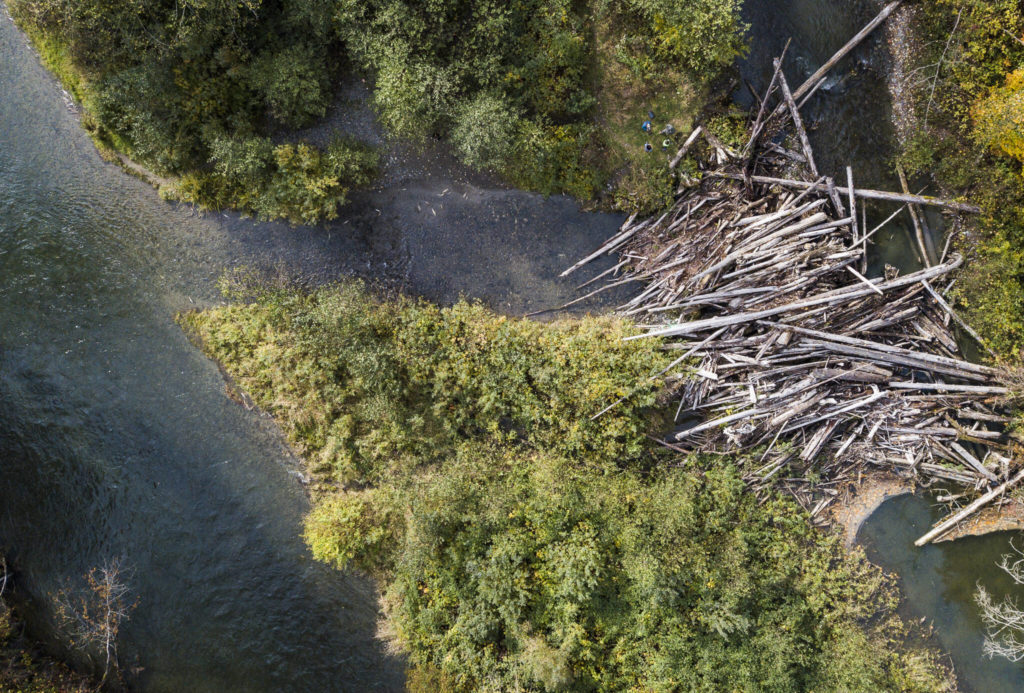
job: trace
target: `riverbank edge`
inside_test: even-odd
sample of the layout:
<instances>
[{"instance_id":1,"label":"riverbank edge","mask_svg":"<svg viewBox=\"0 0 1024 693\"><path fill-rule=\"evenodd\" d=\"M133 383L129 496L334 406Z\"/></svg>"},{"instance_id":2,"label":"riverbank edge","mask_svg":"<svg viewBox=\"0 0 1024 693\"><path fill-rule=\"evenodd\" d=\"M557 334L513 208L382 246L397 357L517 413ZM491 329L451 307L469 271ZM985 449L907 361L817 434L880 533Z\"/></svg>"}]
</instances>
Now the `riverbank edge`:
<instances>
[{"instance_id":1,"label":"riverbank edge","mask_svg":"<svg viewBox=\"0 0 1024 693\"><path fill-rule=\"evenodd\" d=\"M90 674L77 670L67 661L53 655L45 649L42 643L34 640L28 632L25 622L20 618L17 601L15 579L5 558L0 554L0 693L85 693L97 690L100 682Z\"/></svg>"},{"instance_id":2,"label":"riverbank edge","mask_svg":"<svg viewBox=\"0 0 1024 693\"><path fill-rule=\"evenodd\" d=\"M160 175L132 159L129 153L119 148L116 143L108 142L98 136L94 130L85 126L89 111L85 102L88 89L84 81L70 61L62 60L57 45L50 46L43 33L17 19L4 2L3 7L4 14L20 32L40 64L50 75L61 89L67 109L73 114L81 129L85 132L103 160L116 165L126 173L145 182L161 193L162 198L173 199L177 194L179 178Z\"/></svg>"},{"instance_id":3,"label":"riverbank edge","mask_svg":"<svg viewBox=\"0 0 1024 693\"><path fill-rule=\"evenodd\" d=\"M623 87L605 64L611 60L605 47L595 47L590 80L595 90L597 105L589 123L599 135L602 146L590 145L603 153L599 155L583 148L582 157L603 159L593 172L604 177L584 196L567 187L551 191L518 180L513 163L500 168L475 167L454 156L456 148L446 140L430 138L422 142L387 133L383 143L369 147L381 160L408 149L444 150L446 156L456 158L470 175L497 179L496 185L549 195L569 195L588 212L629 213L676 188L665 183L668 170L661 170L674 146L665 154L639 156L634 129L613 121L613 113L622 110L624 97L618 94ZM208 200L196 192L198 179L206 175L204 170L189 170L180 175L160 174L134 158L130 148L117 134L100 128L93 120L90 105L91 87L88 79L65 54L66 48L57 37L19 17L4 4L4 12L23 34L43 67L52 74L64 92L66 102L102 158L156 189L162 198L190 205L203 212L235 212L243 216L272 221L285 217L293 224L316 226L337 217L329 216L319 219L296 219L283 215L268 217L245 202L207 206ZM676 102L670 113L659 113L658 119L668 119L669 139L681 140L680 133L688 132L702 120L715 121L704 126L723 130L717 134L725 140L731 115L729 93L738 80L734 65L708 81L681 73L658 74L653 81L662 85L630 104L638 123L647 107L657 109L668 100ZM306 127L268 132L268 140L281 145L308 144L321 154L327 151L321 143L305 140L301 135L331 121L333 103L325 115ZM386 180L384 170L372 170L372 180L347 184L337 211L347 208L350 193L376 189ZM363 144L358 136L350 138L342 129L331 134ZM373 81L371 74L357 71L352 77ZM345 80L331 85L337 98ZM598 76L608 72L607 84ZM628 144L624 139L627 130L631 133Z\"/></svg>"}]
</instances>

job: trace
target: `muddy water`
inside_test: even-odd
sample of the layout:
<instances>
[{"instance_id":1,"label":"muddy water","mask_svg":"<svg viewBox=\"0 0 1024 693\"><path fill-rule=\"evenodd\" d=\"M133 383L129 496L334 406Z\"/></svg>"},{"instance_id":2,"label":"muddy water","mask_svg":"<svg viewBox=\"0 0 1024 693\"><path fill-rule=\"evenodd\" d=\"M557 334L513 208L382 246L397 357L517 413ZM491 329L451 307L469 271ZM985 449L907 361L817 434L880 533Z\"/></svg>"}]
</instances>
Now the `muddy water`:
<instances>
[{"instance_id":1,"label":"muddy water","mask_svg":"<svg viewBox=\"0 0 1024 693\"><path fill-rule=\"evenodd\" d=\"M227 269L249 265L314 284L356 274L444 302L466 293L512 314L558 304L574 296L572 283L553 280L557 272L605 239L621 222L621 217L586 215L570 200L486 187L446 170L432 176L431 162L394 170L390 188L358 195L345 217L326 229L294 228L217 215L204 218L160 200L152 188L101 161L56 87L4 13L0 12L0 547L12 558L36 635L50 636L48 594L110 557L123 558L138 607L122 632L122 658L132 684L141 691L357 691L401 689L405 664L375 638L378 613L373 585L358 576L340 574L312 561L299 535L307 498L291 473L295 465L272 422L231 402L216 367L191 346L171 320L174 312L217 301L216 279Z\"/></svg>"}]
</instances>

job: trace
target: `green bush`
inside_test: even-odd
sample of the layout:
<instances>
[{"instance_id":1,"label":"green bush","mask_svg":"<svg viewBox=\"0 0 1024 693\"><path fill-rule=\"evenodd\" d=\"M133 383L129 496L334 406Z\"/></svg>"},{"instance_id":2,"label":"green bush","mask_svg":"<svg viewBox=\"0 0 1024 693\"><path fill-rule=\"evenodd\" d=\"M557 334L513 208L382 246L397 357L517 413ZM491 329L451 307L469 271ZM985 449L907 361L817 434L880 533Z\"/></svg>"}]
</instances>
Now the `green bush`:
<instances>
[{"instance_id":1,"label":"green bush","mask_svg":"<svg viewBox=\"0 0 1024 693\"><path fill-rule=\"evenodd\" d=\"M410 691L532 690L829 691L945 691L951 688L928 654L902 648L893 585L859 555L847 555L838 536L820 534L793 502L754 498L730 460L673 460L646 445L645 431L657 429L658 385L649 376L665 367L669 358L654 341L622 341L630 326L607 318L544 325L496 316L466 302L446 309L406 300L378 304L353 284L307 294L253 289L243 280L232 296L249 302L181 316L181 322L256 400L272 412L324 482L317 488L305 535L315 556L341 569L359 567L380 579L388 632L411 657ZM595 420L593 414L621 398L619 405Z\"/></svg>"},{"instance_id":2,"label":"green bush","mask_svg":"<svg viewBox=\"0 0 1024 693\"><path fill-rule=\"evenodd\" d=\"M606 318L547 326L495 316L477 305L462 303L443 310L420 302L375 303L358 286L348 285L308 295L267 293L255 304L184 315L184 324L201 335L205 348L228 368L259 404L280 415L290 439L325 477L348 484L377 482L405 463L417 465L448 454L466 437L489 438L548 447L583 464L603 466L639 452L652 421L646 413L657 397L657 383L644 380L668 361L652 342L622 340L630 331L625 324ZM589 417L628 393L630 399L594 423Z\"/></svg>"},{"instance_id":3,"label":"green bush","mask_svg":"<svg viewBox=\"0 0 1024 693\"><path fill-rule=\"evenodd\" d=\"M652 215L670 207L675 199L676 183L673 173L665 163L665 157L645 152L634 152L630 156L627 168L615 191L614 196L617 208L626 211L639 213L643 215Z\"/></svg>"},{"instance_id":4,"label":"green bush","mask_svg":"<svg viewBox=\"0 0 1024 693\"><path fill-rule=\"evenodd\" d=\"M690 0L684 3L673 0L598 0L598 13L607 15L624 28L618 44L623 59L638 72L662 72L666 66L683 69L703 81L713 78L724 68L731 64L744 47L742 35L746 28L740 21L740 0Z\"/></svg>"},{"instance_id":5,"label":"green bush","mask_svg":"<svg viewBox=\"0 0 1024 693\"><path fill-rule=\"evenodd\" d=\"M398 550L386 565L390 578L384 600L400 641L409 649L413 664L444 673L450 690L563 690L798 691L949 690L940 674L918 685L898 686L904 665L888 646L887 637L898 633L893 586L861 557L847 557L837 538L819 535L792 504L776 501L760 507L730 465L700 466L653 474L573 475L559 459L541 453L503 452L468 446L436 472L417 481L399 497L406 519ZM858 624L873 617L881 621L868 631Z\"/></svg>"},{"instance_id":6,"label":"green bush","mask_svg":"<svg viewBox=\"0 0 1024 693\"><path fill-rule=\"evenodd\" d=\"M364 67L376 70L375 101L384 123L393 131L411 137L439 136L450 141L467 164L498 169L514 184L547 193L565 192L584 199L593 197L621 161L610 161L605 124L598 128L596 105L603 86L596 68L595 25L621 39L621 44L652 57L650 79L664 78L677 69L685 69L693 80L704 83L712 79L738 55L742 40L738 1L730 0L702 0L698 3L642 2L619 4L565 0L439 0L428 5L407 0L375 0L369 4L347 0L339 5L338 21L350 49Z\"/></svg>"},{"instance_id":7,"label":"green bush","mask_svg":"<svg viewBox=\"0 0 1024 693\"><path fill-rule=\"evenodd\" d=\"M236 208L252 212L265 219L285 219L294 223L315 223L336 218L351 186L368 184L374 175L377 159L371 150L352 141L341 139L335 140L324 152L306 143L274 145L269 139L260 137L240 138L221 137L214 140L211 146L212 172L185 174L178 184L178 194L181 199L207 209Z\"/></svg>"},{"instance_id":8,"label":"green bush","mask_svg":"<svg viewBox=\"0 0 1024 693\"><path fill-rule=\"evenodd\" d=\"M261 95L271 116L280 123L289 127L300 127L326 114L327 107L328 73L325 55L314 46L297 45L280 51L267 51L253 62L251 78L253 89Z\"/></svg>"},{"instance_id":9,"label":"green bush","mask_svg":"<svg viewBox=\"0 0 1024 693\"><path fill-rule=\"evenodd\" d=\"M975 104L973 111L975 126L975 138L984 146L993 148L1024 162L1024 68L1008 75L1004 86L993 91Z\"/></svg>"},{"instance_id":10,"label":"green bush","mask_svg":"<svg viewBox=\"0 0 1024 693\"><path fill-rule=\"evenodd\" d=\"M518 133L518 116L503 98L491 94L481 93L472 101L464 105L457 116L451 138L456 150L464 161L470 165L479 168L499 168L508 161L514 150L515 138Z\"/></svg>"}]
</instances>

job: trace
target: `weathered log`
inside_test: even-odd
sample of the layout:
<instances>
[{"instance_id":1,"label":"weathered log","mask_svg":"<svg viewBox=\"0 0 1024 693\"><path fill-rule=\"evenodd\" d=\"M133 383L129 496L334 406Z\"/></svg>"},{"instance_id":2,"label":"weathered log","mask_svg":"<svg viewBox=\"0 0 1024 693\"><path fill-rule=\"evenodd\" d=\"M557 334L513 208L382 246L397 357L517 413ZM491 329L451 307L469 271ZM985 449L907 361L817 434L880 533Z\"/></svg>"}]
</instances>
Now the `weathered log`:
<instances>
[{"instance_id":1,"label":"weathered log","mask_svg":"<svg viewBox=\"0 0 1024 693\"><path fill-rule=\"evenodd\" d=\"M864 199L870 199L894 202L900 202L931 206L936 206L962 212L975 213L981 213L981 208L975 205L926 196L902 194L882 191L862 189L854 189L855 196ZM820 187L810 182L764 176L751 176L750 180L756 183L771 185L778 185L800 189L806 189L812 187ZM742 176L733 173L717 171L710 171L703 174L707 177L743 180ZM837 191L844 194L848 193L848 188L836 186Z\"/></svg>"},{"instance_id":2,"label":"weathered log","mask_svg":"<svg viewBox=\"0 0 1024 693\"><path fill-rule=\"evenodd\" d=\"M744 324L786 313L871 293L871 288L846 288L841 295L831 291L794 303L759 311L706 319L654 329L646 334L627 337L627 340L649 337L683 335L729 325ZM930 279L935 276L940 276L959 266L962 262L962 258L958 256L954 262L943 265L877 285L882 291Z\"/></svg>"},{"instance_id":3,"label":"weathered log","mask_svg":"<svg viewBox=\"0 0 1024 693\"><path fill-rule=\"evenodd\" d=\"M934 249L930 243L926 243L921 221L916 205L910 204L908 207L911 217L918 247L924 266L932 266L932 256L934 256ZM910 194L908 182L902 166L897 166L897 172L904 194Z\"/></svg>"},{"instance_id":4,"label":"weathered log","mask_svg":"<svg viewBox=\"0 0 1024 693\"><path fill-rule=\"evenodd\" d=\"M787 81L782 71L781 59L775 59L774 63L776 71L779 76L779 82L784 99L787 104L801 143L810 170L816 178L820 176L814 159L813 152L810 142L797 106L794 100Z\"/></svg>"},{"instance_id":5,"label":"weathered log","mask_svg":"<svg viewBox=\"0 0 1024 693\"><path fill-rule=\"evenodd\" d=\"M673 158L669 164L669 169L675 169L681 161L686 155L703 132L703 126L697 126L692 132Z\"/></svg>"},{"instance_id":6,"label":"weathered log","mask_svg":"<svg viewBox=\"0 0 1024 693\"><path fill-rule=\"evenodd\" d=\"M931 530L915 541L915 546L921 547L946 533L957 524L970 516L997 497L1018 484L1024 479L1024 468L1011 479L985 494L960 511L939 523Z\"/></svg>"},{"instance_id":7,"label":"weathered log","mask_svg":"<svg viewBox=\"0 0 1024 693\"><path fill-rule=\"evenodd\" d=\"M794 93L794 99L800 99L807 92L816 86L827 74L832 68L861 43L898 8L903 0L895 0L884 7L878 15L873 19L806 80Z\"/></svg>"}]
</instances>

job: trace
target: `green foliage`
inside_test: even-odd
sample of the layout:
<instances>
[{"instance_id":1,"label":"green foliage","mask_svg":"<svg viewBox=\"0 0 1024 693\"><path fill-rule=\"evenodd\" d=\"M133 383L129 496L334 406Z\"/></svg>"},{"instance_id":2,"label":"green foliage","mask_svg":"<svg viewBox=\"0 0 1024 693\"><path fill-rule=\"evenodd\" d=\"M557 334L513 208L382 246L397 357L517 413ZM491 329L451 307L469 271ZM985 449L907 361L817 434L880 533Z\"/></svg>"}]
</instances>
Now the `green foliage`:
<instances>
[{"instance_id":1,"label":"green foliage","mask_svg":"<svg viewBox=\"0 0 1024 693\"><path fill-rule=\"evenodd\" d=\"M956 290L956 298L970 321L1002 358L1019 359L1024 331L1024 184L1019 157L1024 157L1024 143L1021 139L1020 69L1024 68L1024 8L1015 0L928 0L920 5L918 28L921 41L920 70L927 78L913 95L920 119L920 131L911 139L900 159L909 170L933 173L941 184L983 206L984 214L970 220L971 232L960 237L958 249L969 256Z\"/></svg>"},{"instance_id":2,"label":"green foliage","mask_svg":"<svg viewBox=\"0 0 1024 693\"><path fill-rule=\"evenodd\" d=\"M273 145L268 138L253 137L249 138L220 138L213 141L211 148L212 172L185 174L178 187L178 197L206 209L233 207L252 212L265 219L285 219L294 223L315 223L336 218L340 207L345 203L350 186L370 183L377 161L376 153L353 141L337 139L324 152L306 143Z\"/></svg>"},{"instance_id":3,"label":"green foliage","mask_svg":"<svg viewBox=\"0 0 1024 693\"><path fill-rule=\"evenodd\" d=\"M664 65L685 70L703 80L711 79L732 62L743 50L742 33L747 29L740 21L740 0L693 0L681 3L674 0L627 0L620 2L602 0L598 3L601 13L611 15L615 21L624 27L617 51L621 59L640 75L664 71Z\"/></svg>"},{"instance_id":4,"label":"green foliage","mask_svg":"<svg viewBox=\"0 0 1024 693\"><path fill-rule=\"evenodd\" d=\"M932 104L947 110L952 117L964 124L970 123L970 105L989 89L1002 84L1007 74L1020 67L1024 58L1024 47L1014 39L1024 37L1024 15L1018 0L928 0L922 4L922 27L934 44L927 49L931 55L921 57L938 60L945 49L945 55ZM950 49L945 48L948 40Z\"/></svg>"},{"instance_id":5,"label":"green foliage","mask_svg":"<svg viewBox=\"0 0 1024 693\"><path fill-rule=\"evenodd\" d=\"M547 325L495 316L476 304L460 303L446 310L411 300L384 304L371 300L357 284L307 294L262 292L257 303L183 315L183 323L200 336L207 351L220 361L259 404L281 417L289 437L324 477L348 484L378 482L404 465L418 466L449 454L466 437L545 447L585 465L613 466L618 459L637 455L652 421L646 412L655 402L659 388L648 377L669 362L652 341L621 341L630 332L626 324L605 318ZM629 399L595 422L589 417L628 393Z\"/></svg>"},{"instance_id":6,"label":"green foliage","mask_svg":"<svg viewBox=\"0 0 1024 693\"><path fill-rule=\"evenodd\" d=\"M664 157L642 151L631 153L626 172L616 188L615 193L616 206L621 209L646 215L654 214L670 207L673 201L676 188L675 177L664 161Z\"/></svg>"},{"instance_id":7,"label":"green foliage","mask_svg":"<svg viewBox=\"0 0 1024 693\"><path fill-rule=\"evenodd\" d=\"M567 193L590 200L622 162L608 145L607 125L596 107L603 90L594 37L597 30L624 49L623 60L643 61L642 82L706 84L739 54L742 30L737 0L701 0L695 3L637 0L620 5L600 0L431 0L343 0L270 3L262 0L186 2L121 0L11 0L11 12L48 57L47 61L85 104L87 126L100 146L123 152L163 176L181 176L180 197L209 207L236 206L265 216L312 222L330 217L355 180L339 177L312 152L280 150L265 165L260 187L229 176L235 168L218 164L225 154L223 141L245 141L271 136L275 127L299 128L326 114L336 65L357 67L375 78L372 98L382 122L392 133L415 141L434 136L449 141L468 165L500 171L514 184L547 193ZM649 106L638 97L630 108L640 115Z\"/></svg>"},{"instance_id":8,"label":"green foliage","mask_svg":"<svg viewBox=\"0 0 1024 693\"><path fill-rule=\"evenodd\" d=\"M84 122L99 145L121 151L160 174L181 176L178 197L212 208L233 206L268 217L310 223L333 217L351 187L368 181L367 154L350 146L322 152L305 145L282 145L268 156L262 143L274 126L300 127L325 114L333 75L329 66L344 48L332 26L330 8L321 2L265 3L261 0L141 3L134 0L12 0L11 13L30 34L46 60L85 107ZM239 169L221 162L227 155L225 142L247 143L260 150L261 160Z\"/></svg>"},{"instance_id":9,"label":"green foliage","mask_svg":"<svg viewBox=\"0 0 1024 693\"><path fill-rule=\"evenodd\" d=\"M794 504L774 498L759 504L728 460L681 460L672 465L645 444L644 432L657 425L648 413L659 393L649 377L671 358L647 340L623 342L629 326L606 318L545 325L499 317L469 303L443 309L412 301L375 303L356 285L309 293L249 290L244 280L232 295L250 302L181 316L181 322L258 402L272 412L324 479L347 486L321 485L305 533L314 555L338 568L359 567L381 579L389 631L410 656L409 691L537 690L824 691L948 691L936 665L919 653L897 654L901 636L892 584L859 555L847 556L838 537L817 532ZM623 396L624 401L595 421L591 415Z\"/></svg>"},{"instance_id":10,"label":"green foliage","mask_svg":"<svg viewBox=\"0 0 1024 693\"><path fill-rule=\"evenodd\" d=\"M517 131L518 117L502 97L482 93L463 106L457 117L451 139L453 144L465 162L477 168L497 168L509 159L513 150L513 144L508 135Z\"/></svg>"},{"instance_id":11,"label":"green foliage","mask_svg":"<svg viewBox=\"0 0 1024 693\"><path fill-rule=\"evenodd\" d=\"M775 501L762 508L746 490L735 469L728 465L705 469L702 464L642 477L629 471L614 475L574 474L549 454L465 448L435 473L412 482L401 506L409 516L385 596L388 613L415 664L446 673L452 690L508 690L517 684L526 690L679 690L683 691L906 690L946 690L946 684L898 687L902 662L887 650L887 635L895 632L893 587L861 557L847 558L837 539L816 533L792 504ZM878 616L884 624L866 632L857 623Z\"/></svg>"},{"instance_id":12,"label":"green foliage","mask_svg":"<svg viewBox=\"0 0 1024 693\"><path fill-rule=\"evenodd\" d=\"M271 51L262 55L253 62L251 79L255 90L262 96L268 112L279 122L289 127L300 127L317 118L325 115L327 108L328 73L324 54L318 53L315 46L298 45L281 51Z\"/></svg>"},{"instance_id":13,"label":"green foliage","mask_svg":"<svg viewBox=\"0 0 1024 693\"><path fill-rule=\"evenodd\" d=\"M996 149L1019 160L1024 161L1024 70L1017 70L1007 76L1006 83L1003 87L993 90L990 94L976 103L974 107L975 137L982 145Z\"/></svg>"},{"instance_id":14,"label":"green foliage","mask_svg":"<svg viewBox=\"0 0 1024 693\"><path fill-rule=\"evenodd\" d=\"M971 266L977 267L964 273L963 280L956 289L955 295L971 324L983 334L998 353L1015 361L1021 358L1024 345L1024 286L1021 281L1024 276L1024 250L1019 243L1011 243L1002 235L989 236L977 246Z\"/></svg>"},{"instance_id":15,"label":"green foliage","mask_svg":"<svg viewBox=\"0 0 1024 693\"><path fill-rule=\"evenodd\" d=\"M705 0L699 3L662 3L657 7L638 2L624 6L603 2L573 2L569 0L437 0L426 5L408 0L340 1L336 16L340 30L360 64L378 73L374 98L384 123L392 130L409 137L441 136L448 139L468 164L502 170L514 184L548 193L565 192L584 198L592 197L620 160L609 161L606 132L595 126L597 99L606 87L595 69L597 50L593 37L596 26L654 59L646 78L682 78L672 71L684 68L692 81L709 81L738 54L742 39L737 1ZM659 43L643 43L657 23ZM648 105L635 103L635 116L645 113Z\"/></svg>"}]
</instances>

